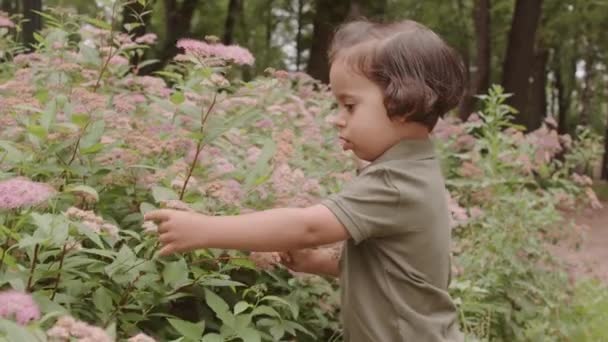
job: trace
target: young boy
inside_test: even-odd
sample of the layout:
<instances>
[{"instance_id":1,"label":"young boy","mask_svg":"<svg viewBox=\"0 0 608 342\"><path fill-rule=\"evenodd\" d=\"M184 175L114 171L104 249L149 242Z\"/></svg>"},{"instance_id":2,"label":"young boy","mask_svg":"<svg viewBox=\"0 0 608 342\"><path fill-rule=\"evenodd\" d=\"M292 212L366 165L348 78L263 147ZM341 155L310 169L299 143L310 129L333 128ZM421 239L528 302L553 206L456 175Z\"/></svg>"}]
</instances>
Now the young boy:
<instances>
[{"instance_id":1,"label":"young boy","mask_svg":"<svg viewBox=\"0 0 608 342\"><path fill-rule=\"evenodd\" d=\"M342 191L311 207L274 209L244 215L217 217L172 210L159 210L148 213L144 219L160 222L159 230L162 255L208 247L254 251L282 251L283 262L294 270L340 276L342 297L341 307L345 342L460 341L456 309L447 291L450 272L450 230L444 183L429 134L440 117L457 105L463 93L464 74L463 65L455 53L431 30L413 21L385 24L357 21L346 24L337 31L330 50L330 85L339 105L336 125L344 149L353 151L358 158L370 162ZM340 261L322 249L302 250L346 240Z\"/></svg>"}]
</instances>

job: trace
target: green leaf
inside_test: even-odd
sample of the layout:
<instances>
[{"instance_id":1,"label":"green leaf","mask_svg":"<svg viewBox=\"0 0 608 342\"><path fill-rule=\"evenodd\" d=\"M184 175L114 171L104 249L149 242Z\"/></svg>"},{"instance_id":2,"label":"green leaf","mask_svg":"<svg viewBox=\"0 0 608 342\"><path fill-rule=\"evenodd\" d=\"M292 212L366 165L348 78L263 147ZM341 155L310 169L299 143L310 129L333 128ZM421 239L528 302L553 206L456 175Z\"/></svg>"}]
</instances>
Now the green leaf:
<instances>
[{"instance_id":1,"label":"green leaf","mask_svg":"<svg viewBox=\"0 0 608 342\"><path fill-rule=\"evenodd\" d=\"M7 341L36 341L39 339L35 335L28 331L26 327L21 326L13 322L8 320L0 319L0 335L6 335Z\"/></svg>"},{"instance_id":2,"label":"green leaf","mask_svg":"<svg viewBox=\"0 0 608 342\"><path fill-rule=\"evenodd\" d=\"M45 139L47 135L47 131L43 126L39 125L28 125L27 128L28 132L41 139Z\"/></svg>"},{"instance_id":3,"label":"green leaf","mask_svg":"<svg viewBox=\"0 0 608 342\"><path fill-rule=\"evenodd\" d=\"M140 205L140 211L141 215L147 214L145 213L158 209L153 205L151 204L146 202L142 202Z\"/></svg>"},{"instance_id":4,"label":"green leaf","mask_svg":"<svg viewBox=\"0 0 608 342\"><path fill-rule=\"evenodd\" d=\"M206 302L213 311L217 314L229 311L229 305L220 297L212 291L208 289L205 289L205 296Z\"/></svg>"},{"instance_id":5,"label":"green leaf","mask_svg":"<svg viewBox=\"0 0 608 342\"><path fill-rule=\"evenodd\" d=\"M23 153L15 147L13 143L8 141L0 141L0 149L4 149L5 153L4 155L0 153L0 161L12 163L16 163L22 161L24 157Z\"/></svg>"},{"instance_id":6,"label":"green leaf","mask_svg":"<svg viewBox=\"0 0 608 342\"><path fill-rule=\"evenodd\" d=\"M269 139L265 142L260 155L253 169L247 175L245 182L245 188L248 189L255 185L257 179L269 173L272 167L270 160L274 156L276 149L276 144L273 140Z\"/></svg>"},{"instance_id":7,"label":"green leaf","mask_svg":"<svg viewBox=\"0 0 608 342\"><path fill-rule=\"evenodd\" d=\"M77 125L81 128L82 128L88 123L90 119L88 115L86 114L80 113L76 113L71 116L71 122Z\"/></svg>"},{"instance_id":8,"label":"green leaf","mask_svg":"<svg viewBox=\"0 0 608 342\"><path fill-rule=\"evenodd\" d=\"M71 185L67 187L66 186L65 192L76 192L85 193L91 196L95 199L96 202L99 201L99 195L97 191L93 188L89 186L85 185Z\"/></svg>"},{"instance_id":9,"label":"green leaf","mask_svg":"<svg viewBox=\"0 0 608 342\"><path fill-rule=\"evenodd\" d=\"M177 194L171 189L165 187L155 186L152 189L152 193L153 197L157 203L158 203L164 200L176 200L179 198Z\"/></svg>"},{"instance_id":10,"label":"green leaf","mask_svg":"<svg viewBox=\"0 0 608 342\"><path fill-rule=\"evenodd\" d=\"M99 235L92 231L93 230L82 223L78 222L76 223L72 223L76 226L79 233L85 236L90 240L96 244L100 249L104 249L104 246L99 236Z\"/></svg>"},{"instance_id":11,"label":"green leaf","mask_svg":"<svg viewBox=\"0 0 608 342\"><path fill-rule=\"evenodd\" d=\"M186 321L179 319L171 318L167 318L168 322L183 336L194 341L199 341L204 332L205 326L204 321L198 323L194 323Z\"/></svg>"},{"instance_id":12,"label":"green leaf","mask_svg":"<svg viewBox=\"0 0 608 342\"><path fill-rule=\"evenodd\" d=\"M83 155L96 153L100 151L104 148L104 144L100 143L97 143L89 147L79 149L80 153L83 154Z\"/></svg>"},{"instance_id":13,"label":"green leaf","mask_svg":"<svg viewBox=\"0 0 608 342\"><path fill-rule=\"evenodd\" d=\"M261 335L256 329L250 327L246 328L245 328L238 331L237 332L238 337L242 338L244 342L260 342L261 340Z\"/></svg>"},{"instance_id":14,"label":"green leaf","mask_svg":"<svg viewBox=\"0 0 608 342\"><path fill-rule=\"evenodd\" d=\"M101 313L104 319L108 318L114 307L112 298L108 290L103 287L99 287L93 294L93 303L95 306Z\"/></svg>"},{"instance_id":15,"label":"green leaf","mask_svg":"<svg viewBox=\"0 0 608 342\"><path fill-rule=\"evenodd\" d=\"M104 132L105 127L105 123L103 120L99 120L92 123L87 129L87 134L81 139L80 144L80 149L85 149L97 144L100 140Z\"/></svg>"},{"instance_id":16,"label":"green leaf","mask_svg":"<svg viewBox=\"0 0 608 342\"><path fill-rule=\"evenodd\" d=\"M111 25L104 21L98 19L85 16L84 19L87 22L93 25L98 27L109 31L112 29Z\"/></svg>"},{"instance_id":17,"label":"green leaf","mask_svg":"<svg viewBox=\"0 0 608 342\"><path fill-rule=\"evenodd\" d=\"M244 301L239 301L234 307L234 314L237 315L243 312L252 306L248 303Z\"/></svg>"},{"instance_id":18,"label":"green leaf","mask_svg":"<svg viewBox=\"0 0 608 342\"><path fill-rule=\"evenodd\" d=\"M281 317L279 313L273 308L269 306L263 305L256 307L251 313L252 316L262 315L266 315L279 318Z\"/></svg>"},{"instance_id":19,"label":"green leaf","mask_svg":"<svg viewBox=\"0 0 608 342\"><path fill-rule=\"evenodd\" d=\"M210 308L215 312L217 316L226 326L233 327L235 326L235 316L231 312L227 303L220 297L209 289L205 289L205 299Z\"/></svg>"},{"instance_id":20,"label":"green leaf","mask_svg":"<svg viewBox=\"0 0 608 342\"><path fill-rule=\"evenodd\" d=\"M167 263L164 267L162 274L164 283L174 288L177 288L186 284L189 282L189 270L187 265L184 259L179 260L174 262Z\"/></svg>"},{"instance_id":21,"label":"green leaf","mask_svg":"<svg viewBox=\"0 0 608 342\"><path fill-rule=\"evenodd\" d=\"M298 307L282 298L273 295L269 295L262 298L261 301L272 301L280 303L286 305L291 311L294 319L297 319L298 315Z\"/></svg>"},{"instance_id":22,"label":"green leaf","mask_svg":"<svg viewBox=\"0 0 608 342\"><path fill-rule=\"evenodd\" d=\"M221 336L221 335L214 333L210 333L208 334L207 334L203 337L202 342L224 342L224 340Z\"/></svg>"},{"instance_id":23,"label":"green leaf","mask_svg":"<svg viewBox=\"0 0 608 342\"><path fill-rule=\"evenodd\" d=\"M170 96L170 100L173 104L178 105L182 104L185 100L185 96L184 96L183 92L178 91L176 92L175 92Z\"/></svg>"}]
</instances>

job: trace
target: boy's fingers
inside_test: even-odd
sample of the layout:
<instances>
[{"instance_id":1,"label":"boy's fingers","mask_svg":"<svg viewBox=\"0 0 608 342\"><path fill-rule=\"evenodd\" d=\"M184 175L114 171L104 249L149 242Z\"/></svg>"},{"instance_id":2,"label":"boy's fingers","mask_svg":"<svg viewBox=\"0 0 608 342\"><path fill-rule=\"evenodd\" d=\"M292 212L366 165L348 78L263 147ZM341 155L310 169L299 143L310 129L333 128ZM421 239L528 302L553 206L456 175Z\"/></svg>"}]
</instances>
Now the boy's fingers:
<instances>
[{"instance_id":1,"label":"boy's fingers","mask_svg":"<svg viewBox=\"0 0 608 342\"><path fill-rule=\"evenodd\" d=\"M290 256L289 252L279 252L279 255L282 263L285 263L290 264L292 261L291 254Z\"/></svg>"},{"instance_id":2,"label":"boy's fingers","mask_svg":"<svg viewBox=\"0 0 608 342\"><path fill-rule=\"evenodd\" d=\"M169 219L169 211L168 211L164 209L160 209L158 210L154 210L149 212L144 215L144 220L147 221L151 221L160 222L165 221Z\"/></svg>"},{"instance_id":3,"label":"boy's fingers","mask_svg":"<svg viewBox=\"0 0 608 342\"><path fill-rule=\"evenodd\" d=\"M167 244L169 245L165 245L159 252L160 255L163 256L167 256L173 254L175 251L175 249L172 244Z\"/></svg>"}]
</instances>

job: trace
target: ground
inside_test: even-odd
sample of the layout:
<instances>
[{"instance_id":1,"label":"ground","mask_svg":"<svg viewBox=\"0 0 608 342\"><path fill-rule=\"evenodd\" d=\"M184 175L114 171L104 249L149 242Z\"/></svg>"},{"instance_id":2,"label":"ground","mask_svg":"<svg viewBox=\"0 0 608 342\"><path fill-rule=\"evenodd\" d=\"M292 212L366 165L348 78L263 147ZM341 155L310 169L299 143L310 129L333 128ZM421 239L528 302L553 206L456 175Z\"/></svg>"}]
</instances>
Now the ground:
<instances>
[{"instance_id":1,"label":"ground","mask_svg":"<svg viewBox=\"0 0 608 342\"><path fill-rule=\"evenodd\" d=\"M551 248L558 257L563 260L566 265L569 275L574 279L579 279L587 277L598 278L606 284L608 284L608 202L604 202L604 208L595 210L586 209L576 213L565 213L567 221L572 220L576 223L578 227L585 227L582 229L576 229L559 240L556 245Z\"/></svg>"}]
</instances>

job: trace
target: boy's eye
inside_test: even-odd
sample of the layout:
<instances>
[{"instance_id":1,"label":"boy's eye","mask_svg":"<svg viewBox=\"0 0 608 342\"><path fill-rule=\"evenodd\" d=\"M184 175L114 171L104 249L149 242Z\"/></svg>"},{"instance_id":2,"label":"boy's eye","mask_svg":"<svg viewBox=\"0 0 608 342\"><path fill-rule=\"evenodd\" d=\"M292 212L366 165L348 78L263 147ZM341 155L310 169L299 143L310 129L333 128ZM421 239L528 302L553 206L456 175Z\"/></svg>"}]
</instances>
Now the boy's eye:
<instances>
[{"instance_id":1,"label":"boy's eye","mask_svg":"<svg viewBox=\"0 0 608 342\"><path fill-rule=\"evenodd\" d=\"M345 104L344 106L348 112L352 112L354 109L355 105L353 104Z\"/></svg>"}]
</instances>

